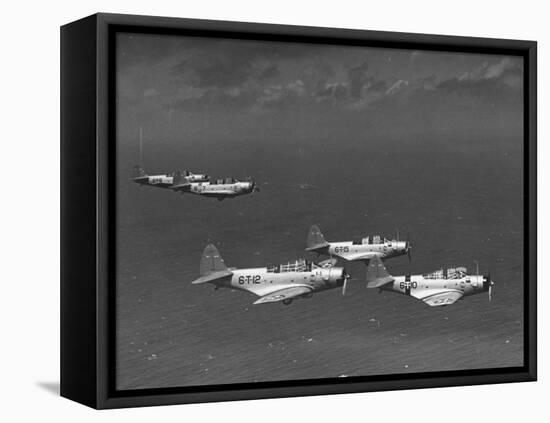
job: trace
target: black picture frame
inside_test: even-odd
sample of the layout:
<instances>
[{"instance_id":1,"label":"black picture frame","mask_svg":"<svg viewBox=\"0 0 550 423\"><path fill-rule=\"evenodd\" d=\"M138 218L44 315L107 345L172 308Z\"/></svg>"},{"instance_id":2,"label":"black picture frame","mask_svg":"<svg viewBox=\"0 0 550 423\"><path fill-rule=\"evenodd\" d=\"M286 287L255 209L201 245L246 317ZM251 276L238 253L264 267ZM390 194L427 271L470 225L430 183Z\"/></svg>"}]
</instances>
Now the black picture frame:
<instances>
[{"instance_id":1,"label":"black picture frame","mask_svg":"<svg viewBox=\"0 0 550 423\"><path fill-rule=\"evenodd\" d=\"M172 404L391 390L529 381L536 380L537 371L536 272L536 168L537 42L510 40L261 24L109 14L96 14L61 27L61 396L98 409ZM157 34L198 35L212 37L369 46L519 55L524 59L524 224L525 231L524 336L524 367L490 369L292 381L117 391L114 384L115 358L114 280L115 192L113 188L115 174L114 109L115 81L114 74L115 50L113 46L115 33L123 31Z\"/></svg>"}]
</instances>

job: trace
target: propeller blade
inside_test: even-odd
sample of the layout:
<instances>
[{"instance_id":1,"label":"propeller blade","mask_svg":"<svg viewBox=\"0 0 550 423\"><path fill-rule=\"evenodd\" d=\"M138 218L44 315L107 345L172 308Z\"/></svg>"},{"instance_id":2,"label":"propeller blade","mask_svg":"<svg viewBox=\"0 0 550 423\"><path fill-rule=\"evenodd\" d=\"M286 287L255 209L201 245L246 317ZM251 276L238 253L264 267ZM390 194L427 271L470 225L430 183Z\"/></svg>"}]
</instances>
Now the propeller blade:
<instances>
[{"instance_id":1,"label":"propeller blade","mask_svg":"<svg viewBox=\"0 0 550 423\"><path fill-rule=\"evenodd\" d=\"M410 233L407 233L406 244L406 250L409 262L411 262L412 259L411 254L411 250L412 248L410 240Z\"/></svg>"},{"instance_id":2,"label":"propeller blade","mask_svg":"<svg viewBox=\"0 0 550 423\"><path fill-rule=\"evenodd\" d=\"M351 277L350 273L349 275L344 269L344 281L342 289L342 295L345 296L346 292L348 278L349 280Z\"/></svg>"},{"instance_id":3,"label":"propeller blade","mask_svg":"<svg viewBox=\"0 0 550 423\"><path fill-rule=\"evenodd\" d=\"M492 291L494 284L494 283L491 277L491 273L489 269L488 276L487 275L489 283L488 296L489 302L493 301L492 300Z\"/></svg>"}]
</instances>

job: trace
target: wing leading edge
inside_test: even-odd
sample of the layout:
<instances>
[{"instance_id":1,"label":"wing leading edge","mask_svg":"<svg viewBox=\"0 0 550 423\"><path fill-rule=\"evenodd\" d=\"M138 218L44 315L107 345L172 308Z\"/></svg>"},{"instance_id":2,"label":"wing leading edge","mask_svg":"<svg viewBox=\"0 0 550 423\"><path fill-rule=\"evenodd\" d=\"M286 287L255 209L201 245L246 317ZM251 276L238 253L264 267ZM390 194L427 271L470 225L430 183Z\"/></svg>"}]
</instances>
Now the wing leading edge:
<instances>
[{"instance_id":1,"label":"wing leading edge","mask_svg":"<svg viewBox=\"0 0 550 423\"><path fill-rule=\"evenodd\" d=\"M418 296L414 296L419 299L420 299L430 306L441 306L450 305L461 299L463 296L463 292L459 290L449 290L445 291L441 291L424 297Z\"/></svg>"},{"instance_id":2,"label":"wing leading edge","mask_svg":"<svg viewBox=\"0 0 550 423\"><path fill-rule=\"evenodd\" d=\"M278 290L270 293L261 297L252 304L260 304L276 302L282 301L282 300L295 298L302 295L310 293L313 291L312 288L306 285L298 285L300 286L295 286Z\"/></svg>"}]
</instances>

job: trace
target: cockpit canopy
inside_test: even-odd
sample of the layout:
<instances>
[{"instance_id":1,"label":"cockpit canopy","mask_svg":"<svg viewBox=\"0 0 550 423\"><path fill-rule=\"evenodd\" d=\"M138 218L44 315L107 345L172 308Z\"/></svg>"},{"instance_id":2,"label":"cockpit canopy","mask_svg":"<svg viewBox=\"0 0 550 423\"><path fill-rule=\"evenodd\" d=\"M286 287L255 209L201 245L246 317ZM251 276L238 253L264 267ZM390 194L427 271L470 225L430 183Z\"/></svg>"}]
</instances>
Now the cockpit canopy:
<instances>
[{"instance_id":1,"label":"cockpit canopy","mask_svg":"<svg viewBox=\"0 0 550 423\"><path fill-rule=\"evenodd\" d=\"M181 176L186 177L190 176L190 171L186 170L180 170L166 174L167 177L174 177L178 172Z\"/></svg>"},{"instance_id":2,"label":"cockpit canopy","mask_svg":"<svg viewBox=\"0 0 550 423\"><path fill-rule=\"evenodd\" d=\"M353 244L356 245L372 245L383 244L388 241L387 240L386 238L383 238L379 235L375 235L371 237L369 236L353 240Z\"/></svg>"},{"instance_id":3,"label":"cockpit canopy","mask_svg":"<svg viewBox=\"0 0 550 423\"><path fill-rule=\"evenodd\" d=\"M267 272L274 273L299 272L310 272L312 269L312 262L308 261L304 259L299 259L294 262L290 262L285 264L276 265L270 264L267 267Z\"/></svg>"},{"instance_id":4,"label":"cockpit canopy","mask_svg":"<svg viewBox=\"0 0 550 423\"><path fill-rule=\"evenodd\" d=\"M429 279L459 279L467 275L467 267L458 267L454 268L441 269L437 270L428 274L423 275L424 278Z\"/></svg>"},{"instance_id":5,"label":"cockpit canopy","mask_svg":"<svg viewBox=\"0 0 550 423\"><path fill-rule=\"evenodd\" d=\"M239 181L232 177L228 177L226 178L222 178L216 179L211 181L212 184L220 185L225 184L233 184Z\"/></svg>"}]
</instances>

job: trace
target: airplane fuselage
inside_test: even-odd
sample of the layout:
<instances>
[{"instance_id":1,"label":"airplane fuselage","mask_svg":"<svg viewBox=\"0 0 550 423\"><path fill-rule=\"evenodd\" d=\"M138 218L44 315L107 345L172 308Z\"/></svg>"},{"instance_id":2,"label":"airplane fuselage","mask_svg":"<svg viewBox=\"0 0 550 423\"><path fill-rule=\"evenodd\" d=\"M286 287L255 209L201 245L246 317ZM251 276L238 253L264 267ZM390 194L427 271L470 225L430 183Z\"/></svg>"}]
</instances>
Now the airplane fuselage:
<instances>
[{"instance_id":1,"label":"airplane fuselage","mask_svg":"<svg viewBox=\"0 0 550 423\"><path fill-rule=\"evenodd\" d=\"M363 260L368 260L376 256L385 259L406 254L406 242L402 241L387 241L377 244L356 244L351 241L347 242L330 242L325 251L320 252L325 254L341 258L348 261Z\"/></svg>"},{"instance_id":2,"label":"airplane fuselage","mask_svg":"<svg viewBox=\"0 0 550 423\"><path fill-rule=\"evenodd\" d=\"M168 188L172 186L173 182L173 176L169 175L149 175L144 177L136 178L135 182L141 185L145 185L157 187L162 188Z\"/></svg>"},{"instance_id":3,"label":"airplane fuselage","mask_svg":"<svg viewBox=\"0 0 550 423\"><path fill-rule=\"evenodd\" d=\"M464 296L472 295L484 292L488 289L486 277L479 275L465 275L459 278L429 278L422 275L407 275L403 276L392 276L393 282L379 287L380 290L395 292L420 299L428 298L436 295L442 292L451 290L460 292ZM448 298L435 299L433 305L445 305L447 302L452 303Z\"/></svg>"},{"instance_id":4,"label":"airplane fuselage","mask_svg":"<svg viewBox=\"0 0 550 423\"><path fill-rule=\"evenodd\" d=\"M261 297L280 290L294 286L306 286L310 288L312 292L318 292L342 286L343 284L345 272L343 268L339 267L325 268L319 267L315 267L310 270L300 271L276 272L265 267L261 268L231 269L233 273L231 277L216 283L217 286L235 289L250 292Z\"/></svg>"},{"instance_id":5,"label":"airplane fuselage","mask_svg":"<svg viewBox=\"0 0 550 423\"><path fill-rule=\"evenodd\" d=\"M201 182L191 183L188 189L183 192L188 192L193 194L211 197L215 197L219 199L235 197L241 195L252 193L254 189L254 185L253 182L247 182L236 181L228 184L222 184L206 182Z\"/></svg>"},{"instance_id":6,"label":"airplane fuselage","mask_svg":"<svg viewBox=\"0 0 550 423\"><path fill-rule=\"evenodd\" d=\"M171 174L161 174L157 175L150 175L134 178L135 182L141 185L145 185L152 186L160 188L172 188L174 181L174 176ZM196 183L202 181L209 177L206 175L194 174L190 174L184 177L188 182Z\"/></svg>"}]
</instances>

